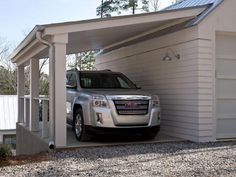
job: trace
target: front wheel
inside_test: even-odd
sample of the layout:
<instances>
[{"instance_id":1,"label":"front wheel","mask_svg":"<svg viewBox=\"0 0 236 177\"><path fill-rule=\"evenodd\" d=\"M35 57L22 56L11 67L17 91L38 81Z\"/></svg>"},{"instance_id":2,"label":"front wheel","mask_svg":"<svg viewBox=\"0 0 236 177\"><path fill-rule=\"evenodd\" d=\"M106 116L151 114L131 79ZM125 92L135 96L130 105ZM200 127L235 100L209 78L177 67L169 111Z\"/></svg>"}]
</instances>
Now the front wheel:
<instances>
[{"instance_id":1,"label":"front wheel","mask_svg":"<svg viewBox=\"0 0 236 177\"><path fill-rule=\"evenodd\" d=\"M88 136L86 132L84 123L83 114L81 109L77 109L79 110L76 110L74 118L74 133L77 140L82 141L87 140L88 138Z\"/></svg>"}]
</instances>

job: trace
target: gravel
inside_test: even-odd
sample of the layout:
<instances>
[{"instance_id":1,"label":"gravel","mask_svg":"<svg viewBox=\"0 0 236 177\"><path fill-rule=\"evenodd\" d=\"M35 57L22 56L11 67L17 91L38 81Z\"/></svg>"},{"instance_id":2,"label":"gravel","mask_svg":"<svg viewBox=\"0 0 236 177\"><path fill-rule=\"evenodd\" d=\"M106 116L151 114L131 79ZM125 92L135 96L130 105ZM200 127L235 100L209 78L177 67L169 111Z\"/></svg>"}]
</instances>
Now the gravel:
<instances>
[{"instance_id":1,"label":"gravel","mask_svg":"<svg viewBox=\"0 0 236 177\"><path fill-rule=\"evenodd\" d=\"M93 176L103 177L110 176L123 176L130 177L143 176L147 177L152 176L220 176L236 176L236 141L232 141L230 142L202 143L180 142L170 143L148 144L135 145L89 148L82 148L75 150L71 150L58 152L54 152L50 154L53 160L39 163L30 164L7 167L0 168L0 176L18 176L16 177L27 176L31 177L35 176Z\"/></svg>"}]
</instances>

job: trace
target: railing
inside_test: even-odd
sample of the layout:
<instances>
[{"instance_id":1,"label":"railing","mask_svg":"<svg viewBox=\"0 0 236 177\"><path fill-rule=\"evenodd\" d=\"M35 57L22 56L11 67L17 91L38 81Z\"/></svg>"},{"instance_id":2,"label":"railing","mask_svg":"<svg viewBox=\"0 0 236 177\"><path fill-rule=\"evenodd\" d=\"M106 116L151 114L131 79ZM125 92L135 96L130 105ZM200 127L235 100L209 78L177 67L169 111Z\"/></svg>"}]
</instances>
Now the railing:
<instances>
[{"instance_id":1,"label":"railing","mask_svg":"<svg viewBox=\"0 0 236 177\"><path fill-rule=\"evenodd\" d=\"M46 96L39 96L41 97L33 98L33 101L35 101L39 107L39 109L37 109L38 113L39 120L37 121L39 125L37 126L38 128L38 132L40 132L40 136L45 139L50 137L49 136L49 98ZM30 98L29 94L24 96L19 99L22 99L24 104L23 122L22 122L25 126L27 128L30 130L31 129L29 128L34 126L29 124L33 124L34 121L31 120L36 118L35 117L31 117L30 114Z\"/></svg>"},{"instance_id":2,"label":"railing","mask_svg":"<svg viewBox=\"0 0 236 177\"><path fill-rule=\"evenodd\" d=\"M34 100L38 100L40 104L40 100L41 102L41 116L38 117L42 119L41 121L42 121L41 127L42 131L42 138L48 138L49 136L49 98L47 97L41 97L37 98L34 98Z\"/></svg>"}]
</instances>

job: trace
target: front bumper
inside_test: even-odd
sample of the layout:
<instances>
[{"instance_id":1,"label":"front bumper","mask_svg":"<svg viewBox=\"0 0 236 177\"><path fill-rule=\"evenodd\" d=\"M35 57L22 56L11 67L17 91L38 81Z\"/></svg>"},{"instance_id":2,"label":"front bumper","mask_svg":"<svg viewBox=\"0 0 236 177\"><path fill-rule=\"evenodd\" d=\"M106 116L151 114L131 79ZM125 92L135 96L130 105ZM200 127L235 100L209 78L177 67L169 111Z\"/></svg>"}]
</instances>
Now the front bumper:
<instances>
[{"instance_id":1,"label":"front bumper","mask_svg":"<svg viewBox=\"0 0 236 177\"><path fill-rule=\"evenodd\" d=\"M150 108L148 114L144 115L118 115L116 111L115 107L114 107L110 109L108 108L93 108L93 112L91 116L91 120L92 120L90 125L91 127L110 128L119 128L117 129L123 128L127 129L128 128L139 128L152 127L159 126L161 121L160 107L158 107Z\"/></svg>"},{"instance_id":2,"label":"front bumper","mask_svg":"<svg viewBox=\"0 0 236 177\"><path fill-rule=\"evenodd\" d=\"M160 125L156 125L158 126L146 127L132 127L126 128L128 127L111 128L97 127L89 126L85 126L85 131L93 135L103 135L107 134L118 135L127 135L141 134L151 132L159 131L160 129Z\"/></svg>"}]
</instances>

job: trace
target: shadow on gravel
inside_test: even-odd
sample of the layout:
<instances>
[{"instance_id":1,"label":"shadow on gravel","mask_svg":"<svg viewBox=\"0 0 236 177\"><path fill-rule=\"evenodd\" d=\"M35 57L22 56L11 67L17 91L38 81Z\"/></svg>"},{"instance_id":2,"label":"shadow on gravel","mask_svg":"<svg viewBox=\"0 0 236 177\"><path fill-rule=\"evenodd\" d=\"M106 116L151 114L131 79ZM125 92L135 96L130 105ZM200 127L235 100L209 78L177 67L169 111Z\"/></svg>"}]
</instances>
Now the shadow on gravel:
<instances>
[{"instance_id":1,"label":"shadow on gravel","mask_svg":"<svg viewBox=\"0 0 236 177\"><path fill-rule=\"evenodd\" d=\"M56 158L82 158L88 160L107 159L117 157L121 157L133 155L144 154L154 154L165 155L164 158L170 156L177 155L192 154L201 152L214 151L236 148L236 141L223 142L201 143L195 143L187 141L181 142L161 143L145 144L127 145L113 146L105 147L107 146L99 147L91 147L81 148L69 150L63 150L55 152L53 155ZM103 139L103 141L107 140L111 139ZM114 141L118 141L115 138ZM129 137L127 140L128 141Z\"/></svg>"}]
</instances>

